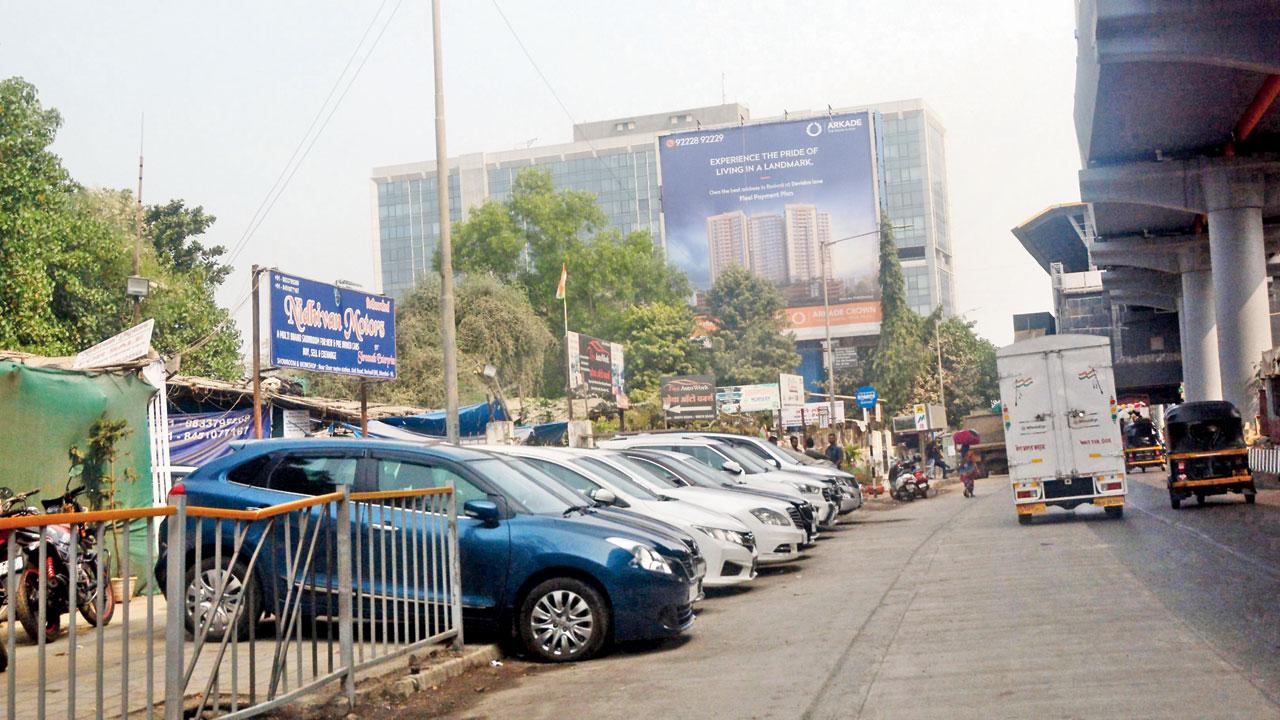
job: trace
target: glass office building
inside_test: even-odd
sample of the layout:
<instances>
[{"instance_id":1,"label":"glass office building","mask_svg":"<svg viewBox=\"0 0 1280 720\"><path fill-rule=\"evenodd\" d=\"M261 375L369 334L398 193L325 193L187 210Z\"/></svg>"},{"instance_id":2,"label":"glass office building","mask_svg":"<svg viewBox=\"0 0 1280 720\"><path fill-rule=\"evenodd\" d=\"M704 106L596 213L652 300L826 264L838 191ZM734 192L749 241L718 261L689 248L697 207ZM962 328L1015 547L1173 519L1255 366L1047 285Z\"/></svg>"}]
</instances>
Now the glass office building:
<instances>
[{"instance_id":1,"label":"glass office building","mask_svg":"<svg viewBox=\"0 0 1280 720\"><path fill-rule=\"evenodd\" d=\"M657 137L668 132L735 123L767 122L783 118L751 121L749 109L736 103L688 110L674 111L574 125L573 143L459 156L450 159L450 220L455 223L486 200L506 200L518 173L529 166L549 170L555 188L585 191L595 195L610 224L624 233L642 229L661 239L661 200L657 162ZM837 112L869 110L875 118L880 207L898 225L911 225L896 235L910 302L915 310L927 314L940 304L948 315L955 311L953 269L950 237L944 129L922 100L908 100L841 110ZM382 292L399 297L433 271L439 228L434 161L377 168L372 172L373 246ZM789 119L825 115L826 111L789 113Z\"/></svg>"}]
</instances>

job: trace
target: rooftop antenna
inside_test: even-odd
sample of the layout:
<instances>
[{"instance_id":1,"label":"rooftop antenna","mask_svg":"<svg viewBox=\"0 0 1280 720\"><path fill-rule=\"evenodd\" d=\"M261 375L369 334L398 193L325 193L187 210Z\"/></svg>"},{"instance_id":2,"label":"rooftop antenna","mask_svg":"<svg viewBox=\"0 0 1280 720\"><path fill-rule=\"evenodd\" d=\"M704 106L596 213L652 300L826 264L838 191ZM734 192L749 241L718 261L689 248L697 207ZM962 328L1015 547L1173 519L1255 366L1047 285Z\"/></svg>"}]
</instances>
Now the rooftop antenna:
<instances>
[{"instance_id":1,"label":"rooftop antenna","mask_svg":"<svg viewBox=\"0 0 1280 720\"><path fill-rule=\"evenodd\" d=\"M744 125L744 118L741 113L740 115L739 113L739 121L740 127Z\"/></svg>"},{"instance_id":2,"label":"rooftop antenna","mask_svg":"<svg viewBox=\"0 0 1280 720\"><path fill-rule=\"evenodd\" d=\"M785 108L784 110L784 121L788 119L789 119L789 113Z\"/></svg>"},{"instance_id":3,"label":"rooftop antenna","mask_svg":"<svg viewBox=\"0 0 1280 720\"><path fill-rule=\"evenodd\" d=\"M828 113L828 114L829 119L832 115L832 108L830 104L827 105Z\"/></svg>"}]
</instances>

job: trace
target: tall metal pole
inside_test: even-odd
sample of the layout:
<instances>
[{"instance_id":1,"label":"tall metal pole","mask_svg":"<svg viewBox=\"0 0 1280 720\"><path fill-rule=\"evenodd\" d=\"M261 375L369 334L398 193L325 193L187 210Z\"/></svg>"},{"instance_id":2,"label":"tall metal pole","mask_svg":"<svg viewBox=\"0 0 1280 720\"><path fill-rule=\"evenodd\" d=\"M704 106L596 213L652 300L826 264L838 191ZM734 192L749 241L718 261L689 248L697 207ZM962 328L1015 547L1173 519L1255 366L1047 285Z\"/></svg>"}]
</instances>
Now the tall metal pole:
<instances>
[{"instance_id":1,"label":"tall metal pole","mask_svg":"<svg viewBox=\"0 0 1280 720\"><path fill-rule=\"evenodd\" d=\"M368 384L365 379L361 379L360 384L360 412L361 434L361 438L368 438Z\"/></svg>"},{"instance_id":2,"label":"tall metal pole","mask_svg":"<svg viewBox=\"0 0 1280 720\"><path fill-rule=\"evenodd\" d=\"M138 180L135 213L135 245L133 255L132 272L135 277L140 276L140 259L142 239L142 208L143 170L143 141L142 136L144 129L144 119L140 123L140 145L138 169ZM134 295L133 322L135 326L141 322L141 296Z\"/></svg>"},{"instance_id":3,"label":"tall metal pole","mask_svg":"<svg viewBox=\"0 0 1280 720\"><path fill-rule=\"evenodd\" d=\"M569 420L574 420L573 395L573 369L571 364L573 353L569 343L569 327L567 309L567 290L563 299L562 297L564 312L564 327L566 358L566 390L567 416Z\"/></svg>"},{"instance_id":4,"label":"tall metal pole","mask_svg":"<svg viewBox=\"0 0 1280 720\"><path fill-rule=\"evenodd\" d=\"M450 227L448 177L448 157L446 148L445 107L443 84L443 58L441 32L442 19L441 0L432 0L432 17L435 105L436 176L440 234L439 241L441 273L441 335L443 351L444 379L446 402L446 431L448 442L455 445L459 444L459 409L454 289Z\"/></svg>"},{"instance_id":5,"label":"tall metal pole","mask_svg":"<svg viewBox=\"0 0 1280 720\"><path fill-rule=\"evenodd\" d=\"M939 403L943 410L945 422L946 405L942 361L941 336L941 318L935 320L936 351L939 392Z\"/></svg>"},{"instance_id":6,"label":"tall metal pole","mask_svg":"<svg viewBox=\"0 0 1280 720\"><path fill-rule=\"evenodd\" d=\"M263 438L260 346L261 345L260 320L259 278L262 269L255 263L251 268L251 299L252 347L251 352L252 362L253 420L254 438L259 439Z\"/></svg>"},{"instance_id":7,"label":"tall metal pole","mask_svg":"<svg viewBox=\"0 0 1280 720\"><path fill-rule=\"evenodd\" d=\"M836 416L835 409L834 376L835 372L831 330L827 264L828 243L819 243L822 282L823 288L824 322L825 328L827 367L827 384L829 408L828 418L831 428L834 429Z\"/></svg>"}]
</instances>

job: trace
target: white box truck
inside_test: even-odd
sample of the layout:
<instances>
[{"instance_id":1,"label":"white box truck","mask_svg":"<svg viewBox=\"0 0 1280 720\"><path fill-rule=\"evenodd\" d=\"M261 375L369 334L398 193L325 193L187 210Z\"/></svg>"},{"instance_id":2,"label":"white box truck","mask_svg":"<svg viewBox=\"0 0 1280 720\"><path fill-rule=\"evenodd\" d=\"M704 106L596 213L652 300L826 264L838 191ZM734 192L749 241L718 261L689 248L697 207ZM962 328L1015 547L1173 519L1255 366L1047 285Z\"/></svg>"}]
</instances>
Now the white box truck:
<instances>
[{"instance_id":1,"label":"white box truck","mask_svg":"<svg viewBox=\"0 0 1280 720\"><path fill-rule=\"evenodd\" d=\"M1067 334L1046 336L1016 343L998 350L997 359L1009 473L1019 522L1025 524L1052 505L1070 509L1083 504L1102 506L1110 517L1122 517L1126 492L1125 463L1111 362L1110 343L1106 337Z\"/></svg>"}]
</instances>

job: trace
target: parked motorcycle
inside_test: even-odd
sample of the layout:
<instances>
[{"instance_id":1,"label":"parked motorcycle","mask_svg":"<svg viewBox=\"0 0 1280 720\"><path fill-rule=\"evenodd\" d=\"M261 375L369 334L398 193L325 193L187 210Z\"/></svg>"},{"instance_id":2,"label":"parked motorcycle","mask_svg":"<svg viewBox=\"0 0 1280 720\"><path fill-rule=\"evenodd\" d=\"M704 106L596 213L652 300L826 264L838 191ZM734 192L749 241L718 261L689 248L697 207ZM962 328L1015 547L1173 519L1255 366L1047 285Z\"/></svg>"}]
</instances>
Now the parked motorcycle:
<instances>
[{"instance_id":1,"label":"parked motorcycle","mask_svg":"<svg viewBox=\"0 0 1280 720\"><path fill-rule=\"evenodd\" d=\"M61 630L61 616L69 612L69 583L75 582L76 608L85 621L94 626L102 626L109 623L114 613L116 598L108 578L98 579L98 556L106 550L98 548L94 529L85 525L78 525L73 535L71 524L45 525L46 555L44 566L39 563L39 535L21 536L23 561L14 602L17 617L31 640L37 642L43 630L46 642L56 639ZM87 510L75 499L86 491L80 486L66 491L61 497L41 502L46 513L82 513ZM45 622L42 630L38 621L40 578L37 572L44 572L46 577ZM76 543L76 565L73 577L68 566L72 542ZM98 607L99 584L102 592L101 614ZM104 569L109 565L103 556Z\"/></svg>"},{"instance_id":2,"label":"parked motorcycle","mask_svg":"<svg viewBox=\"0 0 1280 720\"><path fill-rule=\"evenodd\" d=\"M21 543L20 537L28 534L24 531L0 530L0 609L6 606L7 579L10 571L20 572L24 555L20 553L16 554L13 569L8 566L8 543L12 540ZM38 510L25 504L25 500L39 491L37 490L15 495L9 487L0 487L0 517L8 517L37 514ZM6 671L8 664L7 642L0 638L0 672Z\"/></svg>"}]
</instances>

